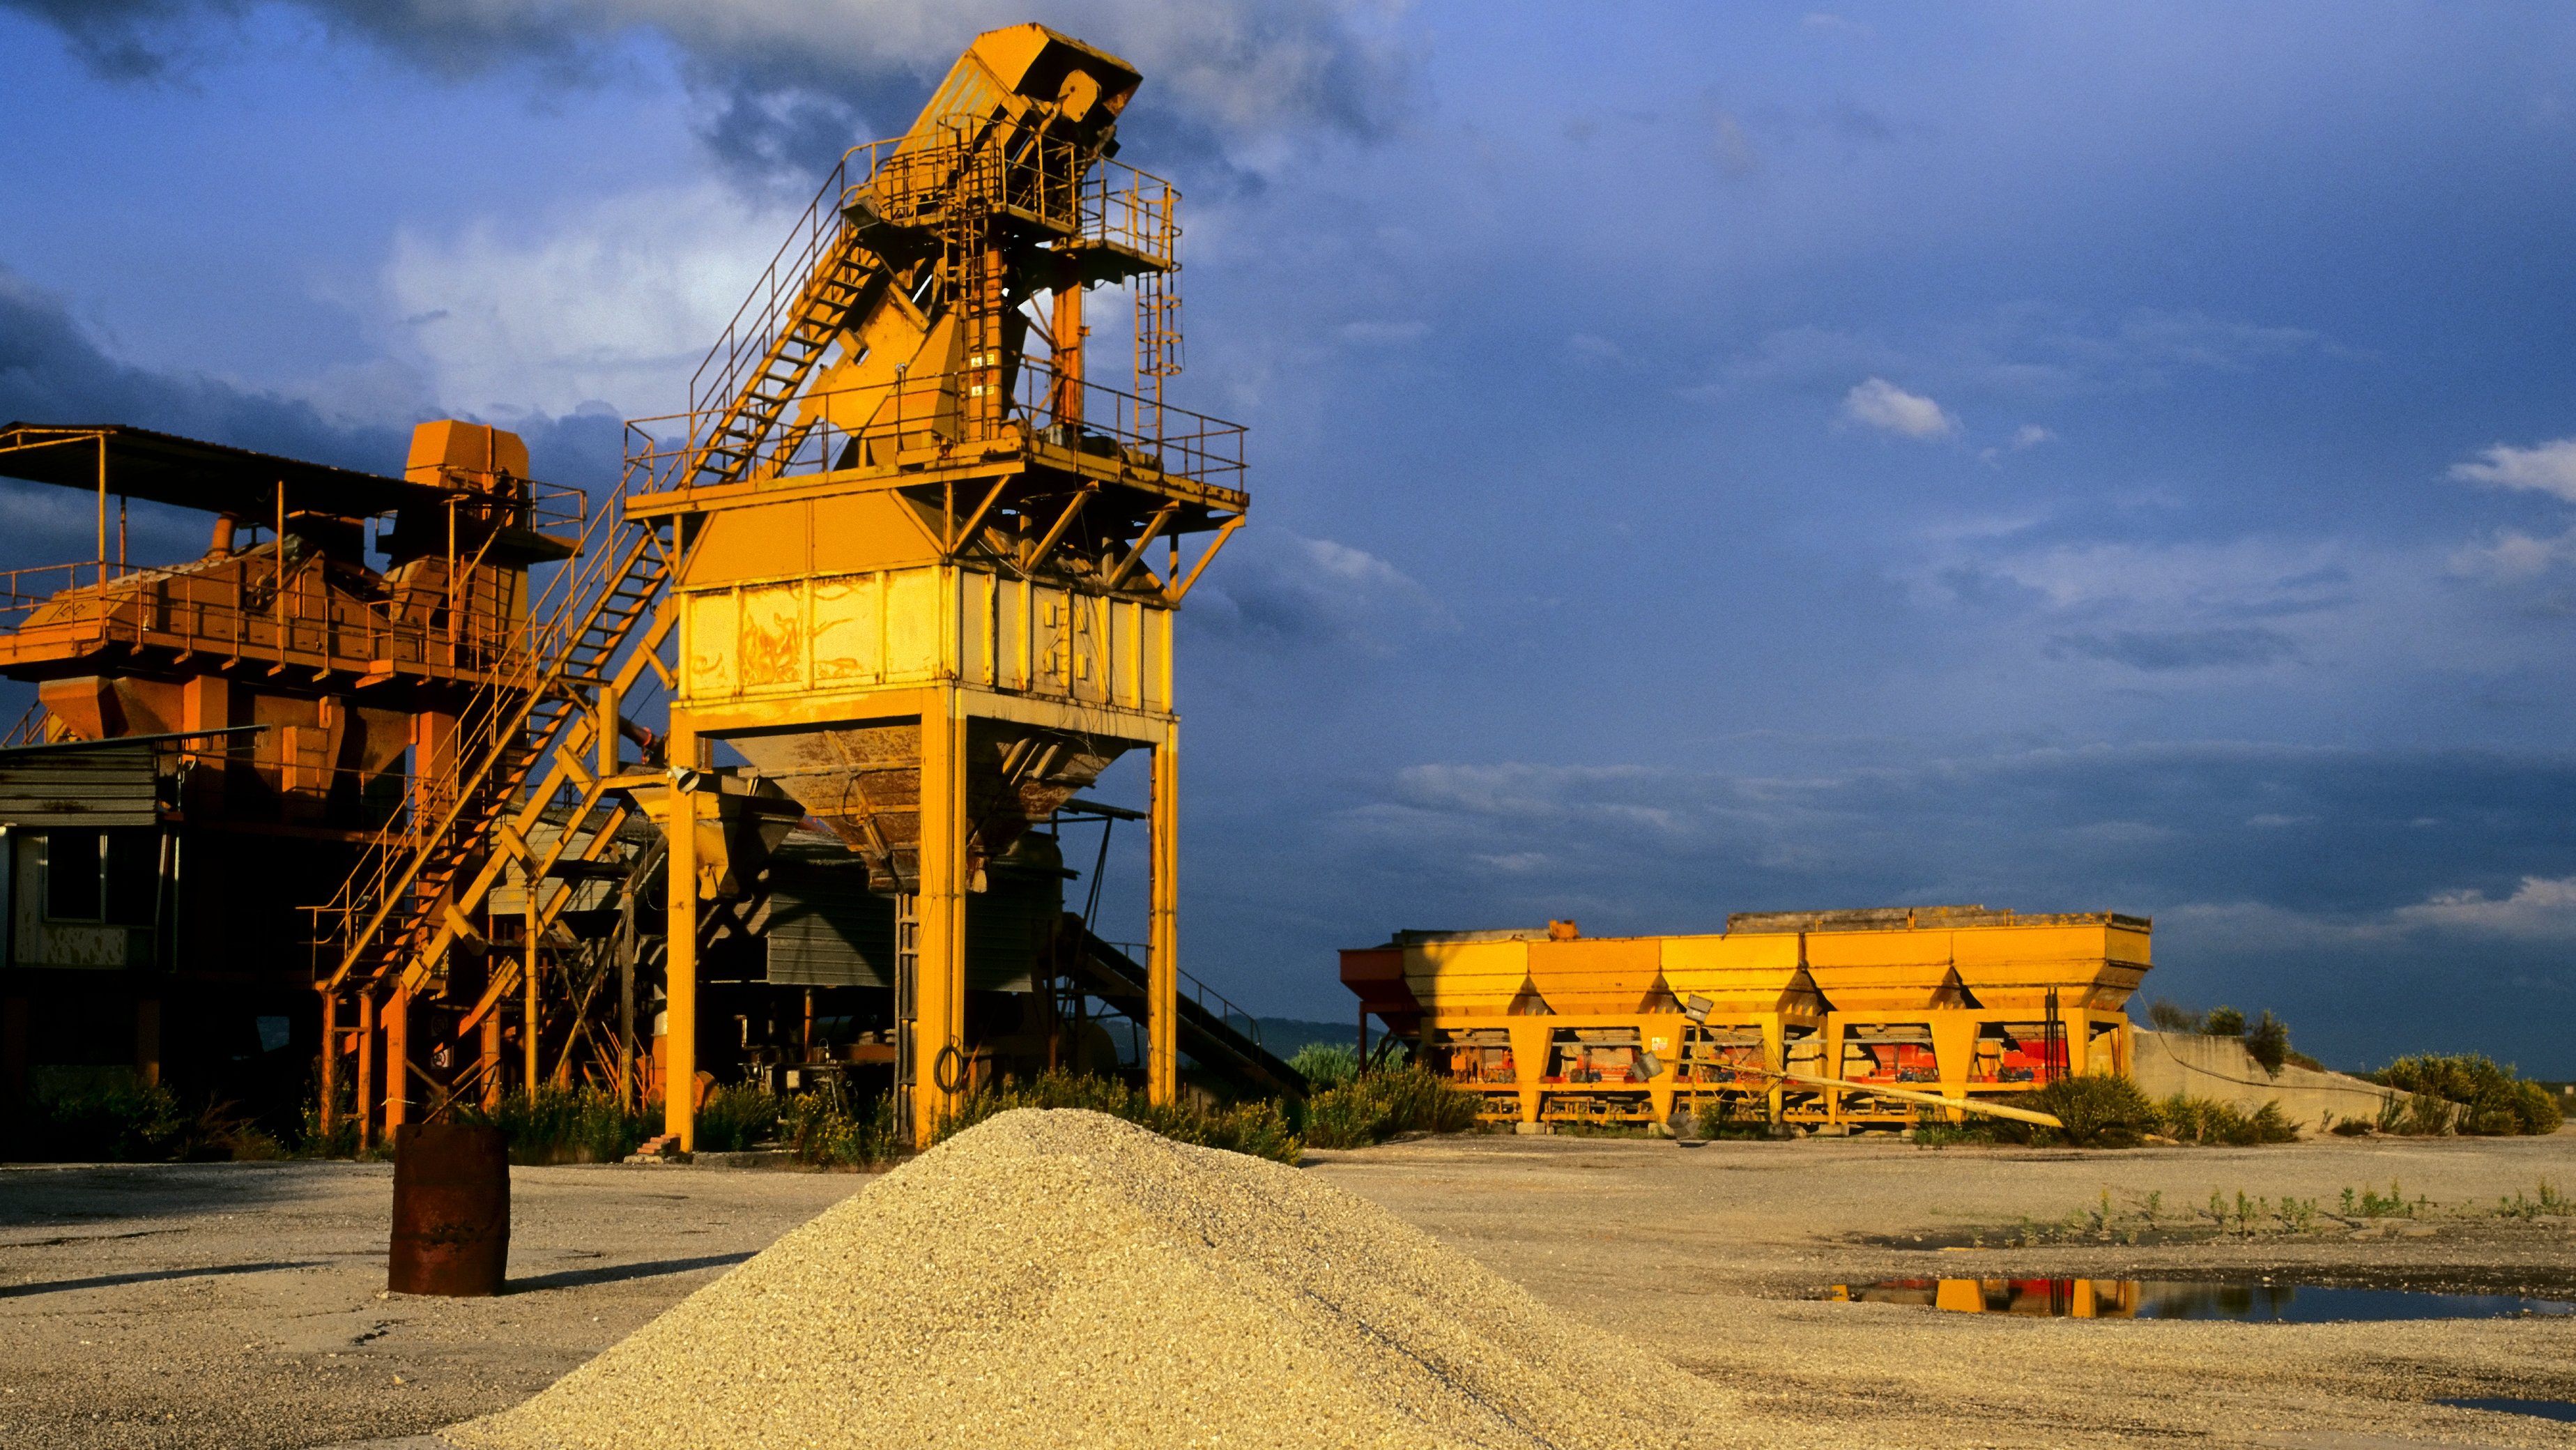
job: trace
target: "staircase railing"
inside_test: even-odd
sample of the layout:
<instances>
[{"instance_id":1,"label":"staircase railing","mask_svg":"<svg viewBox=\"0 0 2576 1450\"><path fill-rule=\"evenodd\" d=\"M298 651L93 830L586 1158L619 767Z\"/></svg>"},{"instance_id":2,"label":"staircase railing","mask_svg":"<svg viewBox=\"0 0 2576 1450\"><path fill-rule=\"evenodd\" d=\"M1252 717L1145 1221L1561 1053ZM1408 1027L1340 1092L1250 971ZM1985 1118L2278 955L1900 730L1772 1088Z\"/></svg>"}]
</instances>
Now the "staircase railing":
<instances>
[{"instance_id":1,"label":"staircase railing","mask_svg":"<svg viewBox=\"0 0 2576 1450\"><path fill-rule=\"evenodd\" d=\"M405 978L429 971L454 937L453 924L476 904L448 893L456 866L483 845L539 763L577 743L600 671L627 641L661 583L666 555L655 532L630 526L618 508L606 507L585 522L575 556L546 580L529 604L524 647L498 658L457 714L459 728L449 758L458 764L453 785L419 797L367 843L359 865L331 902L317 910L317 944L336 949L325 986L382 974L399 954L415 958ZM421 944L423 919L435 911L444 918ZM590 638L605 614L611 625L607 638ZM609 611L620 598L632 607Z\"/></svg>"}]
</instances>

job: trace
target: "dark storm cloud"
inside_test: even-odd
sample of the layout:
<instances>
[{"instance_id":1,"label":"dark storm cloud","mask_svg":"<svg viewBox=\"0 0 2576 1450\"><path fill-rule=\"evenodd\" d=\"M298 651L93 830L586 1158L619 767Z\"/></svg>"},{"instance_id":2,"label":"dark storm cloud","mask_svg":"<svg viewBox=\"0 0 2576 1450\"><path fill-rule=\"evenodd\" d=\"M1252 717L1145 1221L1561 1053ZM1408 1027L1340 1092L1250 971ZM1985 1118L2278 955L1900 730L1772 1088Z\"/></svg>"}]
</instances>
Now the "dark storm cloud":
<instances>
[{"instance_id":1,"label":"dark storm cloud","mask_svg":"<svg viewBox=\"0 0 2576 1450\"><path fill-rule=\"evenodd\" d=\"M407 426L334 420L302 400L239 387L221 379L138 368L116 360L86 334L62 304L0 267L0 421L137 426L376 473L399 472L410 436ZM588 408L560 417L494 418L528 440L532 470L548 481L592 490L614 484L619 468L622 422L611 409ZM10 534L0 556L11 567L87 556L95 541L77 536L89 527L89 510L62 490L0 481Z\"/></svg>"},{"instance_id":2,"label":"dark storm cloud","mask_svg":"<svg viewBox=\"0 0 2576 1450\"><path fill-rule=\"evenodd\" d=\"M1230 940L1362 945L1398 927L1524 926L1569 916L1596 934L1718 931L1731 911L1975 902L2027 911L2114 910L2156 916L2158 971L2149 994L2280 1008L2333 1060L2462 1045L2519 1057L2532 1071L2576 1072L2576 1061L2543 1020L2498 1016L2488 993L2515 978L2524 997L2576 1007L2576 845L2563 824L2576 810L2576 755L2459 750L2352 750L2216 743L2043 750L1776 777L1637 766L1424 764L1347 787L1338 810L1280 799L1253 873L1294 875L1304 899L1331 904L1329 922L1222 901Z\"/></svg>"},{"instance_id":3,"label":"dark storm cloud","mask_svg":"<svg viewBox=\"0 0 2576 1450\"><path fill-rule=\"evenodd\" d=\"M144 427L353 468L380 471L400 467L403 433L387 426L346 426L329 420L306 402L236 387L220 380L136 369L109 357L84 333L62 304L0 267L0 419L44 423L116 423Z\"/></svg>"},{"instance_id":4,"label":"dark storm cloud","mask_svg":"<svg viewBox=\"0 0 2576 1450\"><path fill-rule=\"evenodd\" d=\"M589 0L585 3L461 5L424 0L288 0L329 28L446 77L462 77L525 61L567 80L601 65L610 49L635 36L653 39L676 51L692 87L714 105L702 138L727 162L758 172L807 171L859 139L900 130L965 41L979 31L1026 21L1025 7L1006 0L957 0L938 6L911 0L841 0L797 7L746 0ZM1364 136L1382 132L1407 105L1413 61L1399 44L1368 32L1350 6L1317 0L1080 0L1053 8L1047 23L1124 56L1148 74L1157 102L1138 118L1162 145L1206 152L1230 138L1281 128L1320 127ZM0 0L58 29L92 70L121 79L161 75L253 7L236 0Z\"/></svg>"}]
</instances>

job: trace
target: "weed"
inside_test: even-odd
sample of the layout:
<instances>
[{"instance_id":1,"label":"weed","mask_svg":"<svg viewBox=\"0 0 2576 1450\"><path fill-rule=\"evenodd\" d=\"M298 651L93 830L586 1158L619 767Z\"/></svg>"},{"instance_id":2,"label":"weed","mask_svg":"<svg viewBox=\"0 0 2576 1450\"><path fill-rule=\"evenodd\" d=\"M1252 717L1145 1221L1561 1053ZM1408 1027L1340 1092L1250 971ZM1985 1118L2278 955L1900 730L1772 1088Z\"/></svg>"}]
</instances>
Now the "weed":
<instances>
[{"instance_id":1,"label":"weed","mask_svg":"<svg viewBox=\"0 0 2576 1450\"><path fill-rule=\"evenodd\" d=\"M2201 1030L2205 1035L2225 1037L2241 1037L2245 1032L2246 1020L2242 1012L2232 1007L2223 1005L2211 1009L2202 1022Z\"/></svg>"},{"instance_id":2,"label":"weed","mask_svg":"<svg viewBox=\"0 0 2576 1450\"><path fill-rule=\"evenodd\" d=\"M504 1133L511 1163L525 1165L616 1162L633 1153L645 1137L646 1116L628 1111L615 1095L594 1086L568 1087L548 1085L533 1093L505 1093L494 1108L459 1103L453 1112L458 1122L496 1127Z\"/></svg>"},{"instance_id":3,"label":"weed","mask_svg":"<svg viewBox=\"0 0 2576 1450\"><path fill-rule=\"evenodd\" d=\"M1769 1137L1771 1130L1766 1101L1738 1094L1703 1098L1697 1105L1693 1117L1694 1133L1702 1139L1752 1139ZM1924 1122L1937 1111L1928 1109L1918 1116L1917 1143L1924 1142Z\"/></svg>"},{"instance_id":4,"label":"weed","mask_svg":"<svg viewBox=\"0 0 2576 1450\"><path fill-rule=\"evenodd\" d=\"M720 1086L710 1091L695 1118L694 1148L698 1151L728 1152L746 1150L775 1138L784 1108L782 1100L762 1086Z\"/></svg>"},{"instance_id":5,"label":"weed","mask_svg":"<svg viewBox=\"0 0 2576 1450\"><path fill-rule=\"evenodd\" d=\"M2275 1102L2268 1102L2250 1116L2222 1101L2177 1094L2154 1106L2156 1127L2165 1135L2189 1144L2241 1146L2294 1141L2298 1132Z\"/></svg>"},{"instance_id":6,"label":"weed","mask_svg":"<svg viewBox=\"0 0 2576 1450\"><path fill-rule=\"evenodd\" d=\"M1358 1076L1359 1062L1355 1048L1348 1045L1310 1041L1290 1059L1289 1065L1304 1077L1311 1091L1320 1092L1350 1081Z\"/></svg>"},{"instance_id":7,"label":"weed","mask_svg":"<svg viewBox=\"0 0 2576 1450\"><path fill-rule=\"evenodd\" d=\"M2568 1215L2576 1207L2566 1194L2560 1193L2548 1180L2538 1182L2536 1198L2526 1198L2518 1189L2510 1200L2499 1198L2499 1216L2527 1218Z\"/></svg>"},{"instance_id":8,"label":"weed","mask_svg":"<svg viewBox=\"0 0 2576 1450\"><path fill-rule=\"evenodd\" d=\"M812 1166L834 1168L871 1168L890 1161L901 1154L891 1096L879 1095L865 1113L853 1113L837 1093L807 1092L786 1098L781 1105L782 1141L796 1161Z\"/></svg>"},{"instance_id":9,"label":"weed","mask_svg":"<svg viewBox=\"0 0 2576 1450\"><path fill-rule=\"evenodd\" d=\"M2349 1217L2377 1218L2413 1216L2417 1208L2404 1200L2399 1182L2393 1180L2389 1194L2384 1197L2365 1186L2357 1196L2351 1188L2344 1189L2341 1198L2342 1213Z\"/></svg>"},{"instance_id":10,"label":"weed","mask_svg":"<svg viewBox=\"0 0 2576 1450\"><path fill-rule=\"evenodd\" d=\"M1476 1127L1479 1100L1417 1064L1399 1068L1376 1071L1309 1097L1304 1107L1302 1128L1306 1142L1320 1148L1360 1147L1409 1132L1452 1133Z\"/></svg>"}]
</instances>

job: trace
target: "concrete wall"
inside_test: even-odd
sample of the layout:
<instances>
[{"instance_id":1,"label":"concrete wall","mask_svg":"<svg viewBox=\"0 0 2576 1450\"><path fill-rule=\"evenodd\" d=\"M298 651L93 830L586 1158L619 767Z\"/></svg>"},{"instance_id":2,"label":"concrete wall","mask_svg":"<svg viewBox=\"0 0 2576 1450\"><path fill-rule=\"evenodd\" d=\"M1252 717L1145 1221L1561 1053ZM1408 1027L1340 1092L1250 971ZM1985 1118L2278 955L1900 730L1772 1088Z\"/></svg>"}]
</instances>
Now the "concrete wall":
<instances>
[{"instance_id":1,"label":"concrete wall","mask_svg":"<svg viewBox=\"0 0 2576 1450\"><path fill-rule=\"evenodd\" d=\"M2179 1093L2226 1102L2245 1112L2257 1111L2265 1101L2277 1101L2286 1116L2308 1134L2320 1131L2331 1121L2354 1119L2375 1121L2388 1089L2348 1075L2285 1064L2278 1077L2272 1077L2251 1057L2239 1039L2190 1033L2162 1032L2141 1027L2134 1030L2133 1079L2146 1095L2160 1100Z\"/></svg>"}]
</instances>

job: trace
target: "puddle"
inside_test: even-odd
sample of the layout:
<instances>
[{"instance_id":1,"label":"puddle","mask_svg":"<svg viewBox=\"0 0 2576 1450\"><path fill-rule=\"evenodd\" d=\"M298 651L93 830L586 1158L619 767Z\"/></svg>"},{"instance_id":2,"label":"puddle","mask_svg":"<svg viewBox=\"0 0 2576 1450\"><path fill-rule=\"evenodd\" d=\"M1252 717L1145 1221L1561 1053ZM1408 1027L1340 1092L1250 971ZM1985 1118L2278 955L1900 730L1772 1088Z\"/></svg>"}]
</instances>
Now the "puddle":
<instances>
[{"instance_id":1,"label":"puddle","mask_svg":"<svg viewBox=\"0 0 2576 1450\"><path fill-rule=\"evenodd\" d=\"M2437 1402L2445 1406L2523 1415L2557 1421L2576 1422L2576 1401L2474 1397L2444 1399Z\"/></svg>"},{"instance_id":2,"label":"puddle","mask_svg":"<svg viewBox=\"0 0 2576 1450\"><path fill-rule=\"evenodd\" d=\"M1918 1305L1953 1311L2065 1317L2260 1321L2306 1323L2576 1315L2576 1302L2518 1296L2270 1283L2165 1280L1923 1278L1832 1286L1823 1297L1835 1301ZM2480 1402L2469 1407L2492 1408L2499 1406Z\"/></svg>"}]
</instances>

